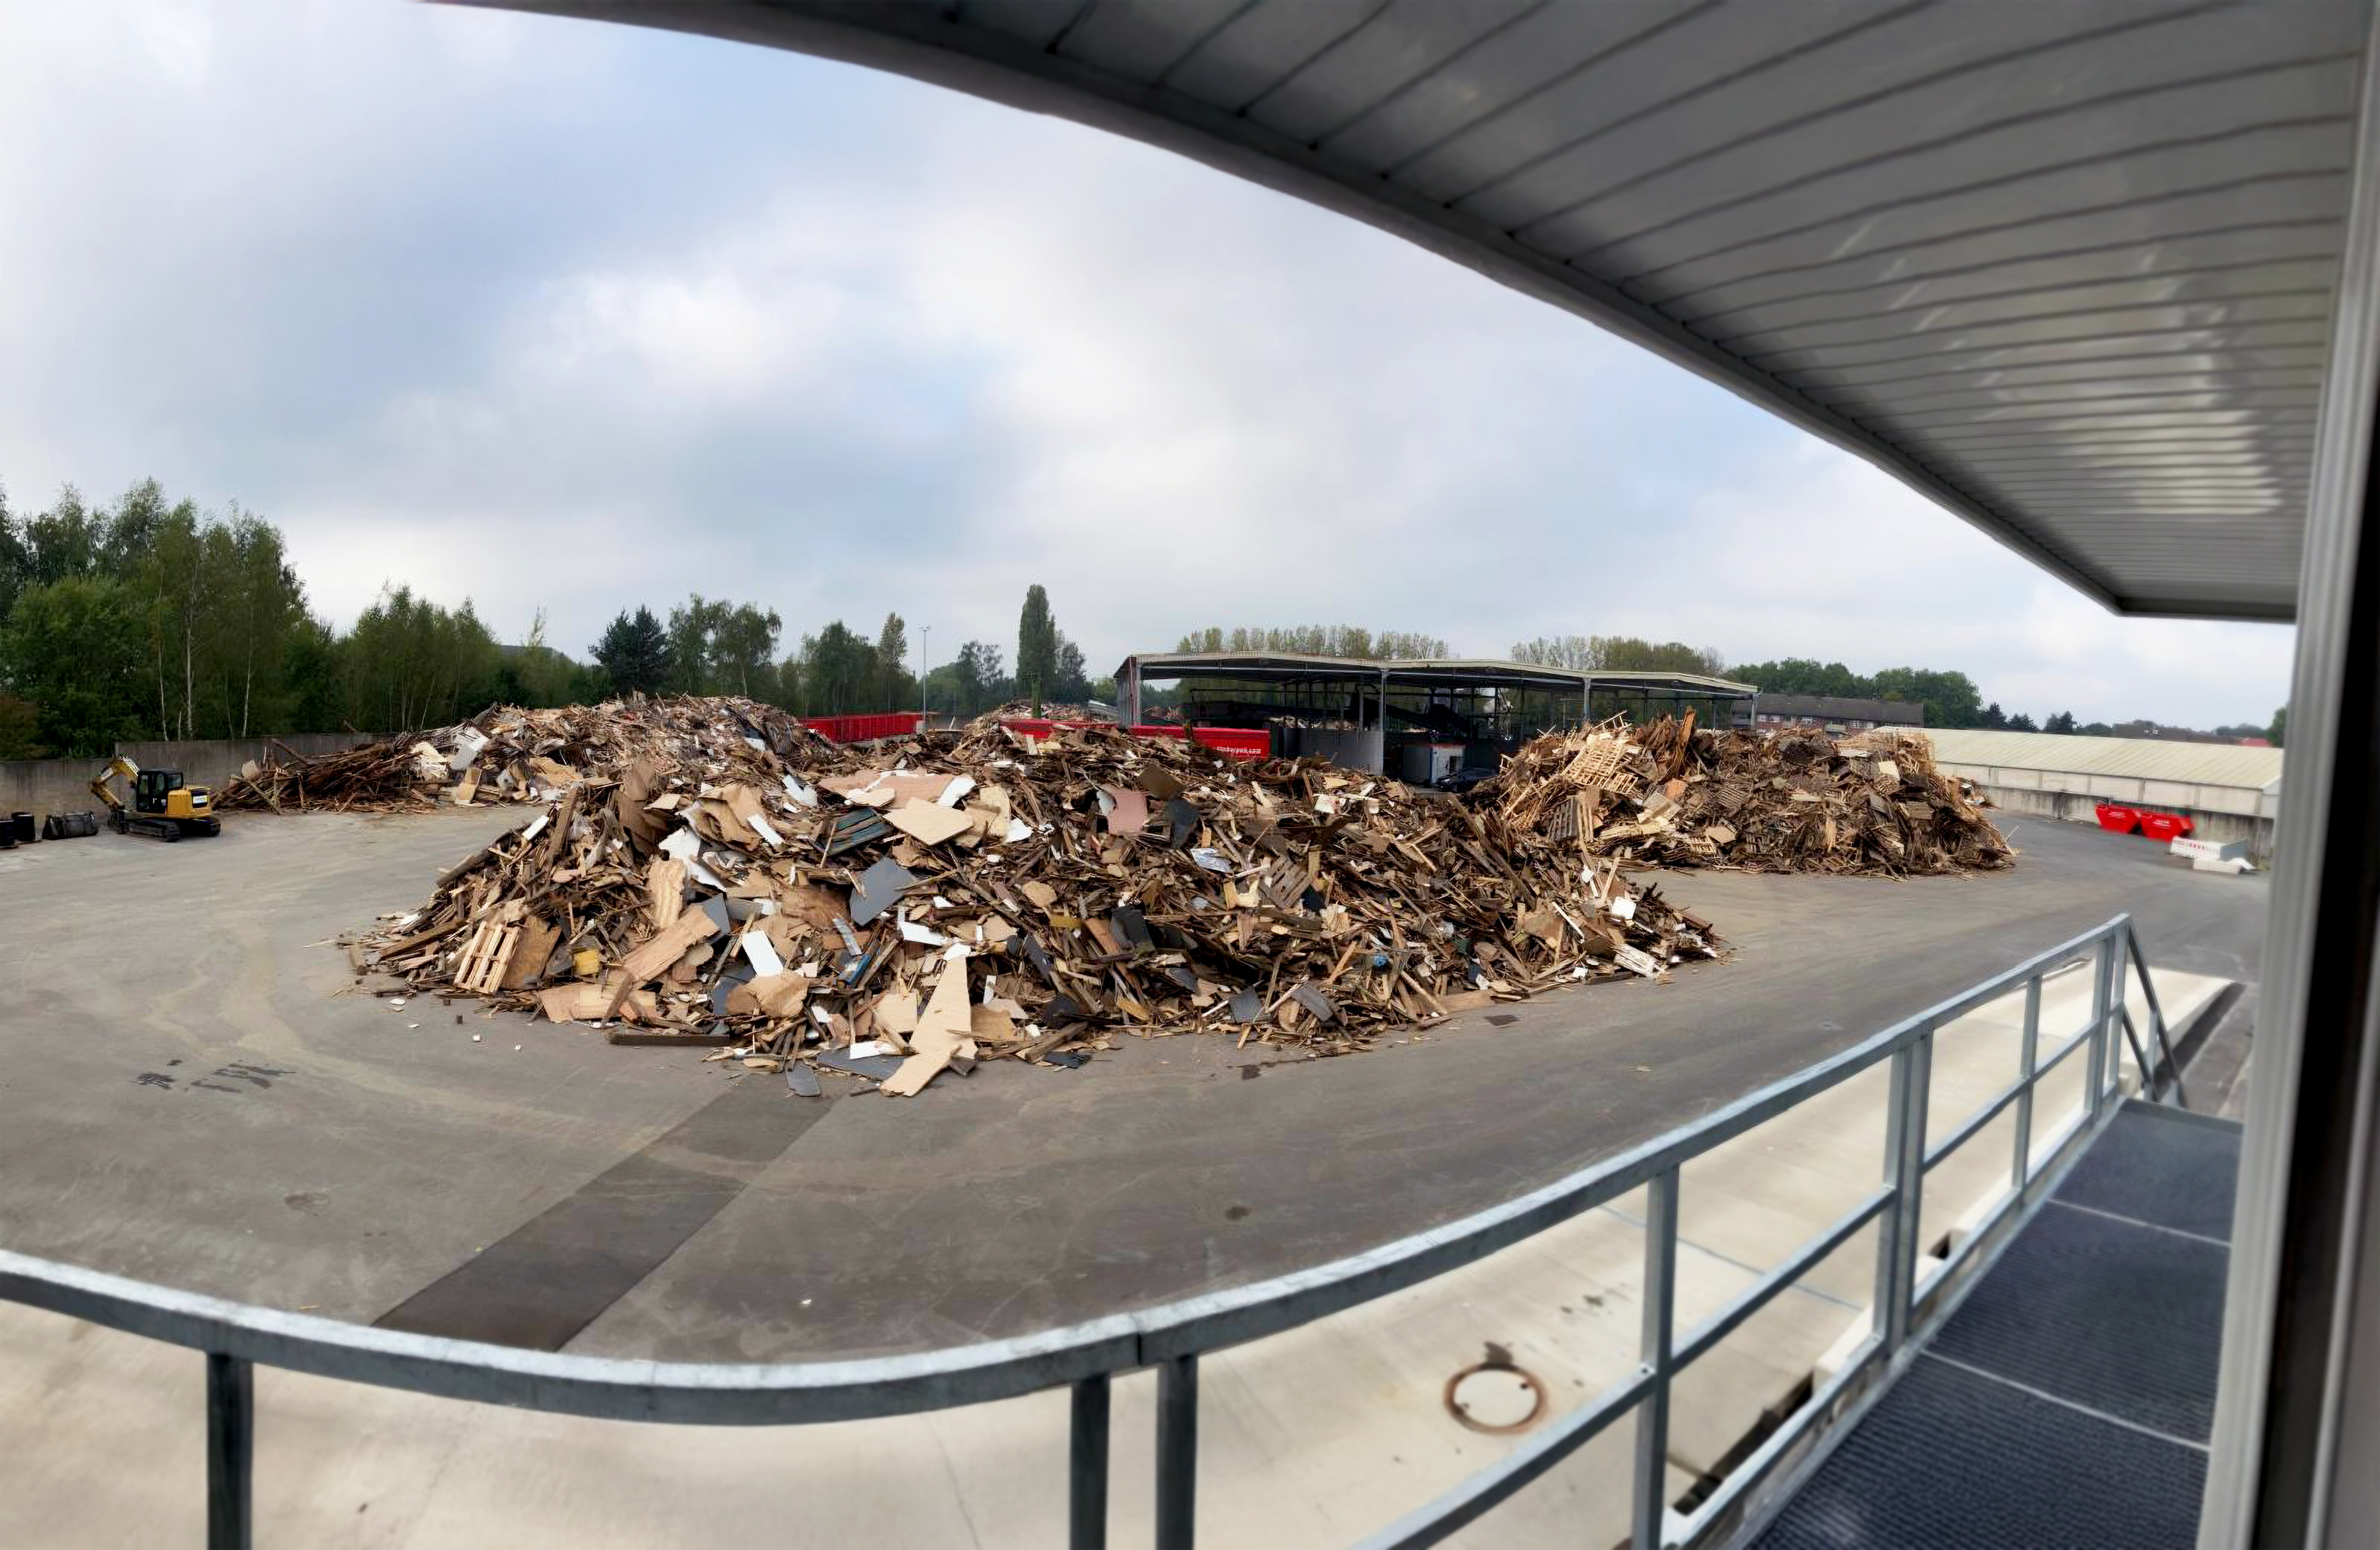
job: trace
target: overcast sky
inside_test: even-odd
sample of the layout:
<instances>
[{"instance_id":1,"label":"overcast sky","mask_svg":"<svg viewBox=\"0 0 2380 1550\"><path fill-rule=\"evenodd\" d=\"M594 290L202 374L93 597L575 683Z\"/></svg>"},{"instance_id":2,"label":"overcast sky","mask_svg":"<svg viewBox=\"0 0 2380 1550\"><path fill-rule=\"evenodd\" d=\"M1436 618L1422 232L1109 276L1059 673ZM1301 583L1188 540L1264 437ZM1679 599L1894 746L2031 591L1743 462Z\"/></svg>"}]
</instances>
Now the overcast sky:
<instances>
[{"instance_id":1,"label":"overcast sky","mask_svg":"<svg viewBox=\"0 0 2380 1550\"><path fill-rule=\"evenodd\" d=\"M91 2L12 8L0 59L0 478L19 513L45 506L66 480L103 500L145 475L212 508L236 501L281 525L318 611L344 624L388 581L477 606L505 639L547 610L552 642L580 655L617 609L703 592L775 608L788 646L836 616L871 634L890 609L931 630L937 660L971 636L1013 648L1021 593L1037 579L1097 668L1204 624L1343 623L1425 631L1482 656L1541 633L1680 637L1742 662L1786 655L1963 669L2009 709L2206 724L2265 720L2286 695L2291 633L2279 627L2117 620L1886 477L1618 340L1379 233L1140 145L851 67L662 32L370 0L315 5Z\"/></svg>"}]
</instances>

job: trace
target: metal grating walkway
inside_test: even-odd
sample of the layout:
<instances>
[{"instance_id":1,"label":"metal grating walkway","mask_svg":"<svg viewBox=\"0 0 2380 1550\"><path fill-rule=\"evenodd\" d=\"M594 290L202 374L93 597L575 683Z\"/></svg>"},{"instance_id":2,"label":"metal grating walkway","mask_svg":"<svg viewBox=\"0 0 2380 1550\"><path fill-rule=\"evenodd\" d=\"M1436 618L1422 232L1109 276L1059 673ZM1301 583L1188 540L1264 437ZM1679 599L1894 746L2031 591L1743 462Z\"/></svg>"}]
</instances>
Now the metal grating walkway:
<instances>
[{"instance_id":1,"label":"metal grating walkway","mask_svg":"<svg viewBox=\"0 0 2380 1550\"><path fill-rule=\"evenodd\" d=\"M1932 1341L1762 1534L1760 1550L1858 1550L1912 1545L2001 1550L2010 1545L2189 1550L2194 1544L2216 1375L2240 1130L2236 1124L2129 1102Z\"/></svg>"}]
</instances>

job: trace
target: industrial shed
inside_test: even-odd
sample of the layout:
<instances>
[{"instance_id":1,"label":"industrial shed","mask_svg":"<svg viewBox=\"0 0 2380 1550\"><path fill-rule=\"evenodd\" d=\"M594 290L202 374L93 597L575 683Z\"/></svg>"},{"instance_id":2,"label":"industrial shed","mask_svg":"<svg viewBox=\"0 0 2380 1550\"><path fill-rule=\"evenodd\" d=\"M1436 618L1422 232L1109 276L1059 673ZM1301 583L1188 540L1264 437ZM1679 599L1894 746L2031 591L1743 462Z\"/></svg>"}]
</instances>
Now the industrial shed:
<instances>
[{"instance_id":1,"label":"industrial shed","mask_svg":"<svg viewBox=\"0 0 2380 1550\"><path fill-rule=\"evenodd\" d=\"M2285 756L2280 748L2173 741L1986 730L1937 730L1928 733L1944 771L1969 780L2004 810L2093 823L2095 805L2103 802L2188 813L2197 823L2197 837L2216 842L2247 841L2252 856L2261 863L2271 856Z\"/></svg>"},{"instance_id":2,"label":"industrial shed","mask_svg":"<svg viewBox=\"0 0 2380 1550\"><path fill-rule=\"evenodd\" d=\"M1369 660L1275 652L1141 653L1125 659L1116 672L1123 720L1129 725L1142 721L1145 684L1184 684L1183 720L1194 723L1271 728L1276 756L1318 755L1351 768L1426 781L1456 767L1488 765L1529 736L1618 713L1639 719L1694 711L1705 725L1750 726L1754 686L1692 672L1566 668L1490 660Z\"/></svg>"}]
</instances>

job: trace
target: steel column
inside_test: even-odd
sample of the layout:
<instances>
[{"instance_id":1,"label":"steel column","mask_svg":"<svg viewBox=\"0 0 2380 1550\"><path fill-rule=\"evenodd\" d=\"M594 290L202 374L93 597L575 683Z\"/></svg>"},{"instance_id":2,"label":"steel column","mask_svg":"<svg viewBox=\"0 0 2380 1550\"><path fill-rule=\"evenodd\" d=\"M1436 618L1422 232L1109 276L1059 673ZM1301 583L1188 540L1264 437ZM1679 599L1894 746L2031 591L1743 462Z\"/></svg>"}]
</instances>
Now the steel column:
<instances>
[{"instance_id":1,"label":"steel column","mask_svg":"<svg viewBox=\"0 0 2380 1550\"><path fill-rule=\"evenodd\" d=\"M1190 1550L1194 1543L1197 1459L1198 1393L1196 1355L1170 1359L1159 1365L1155 1538L1157 1550Z\"/></svg>"},{"instance_id":2,"label":"steel column","mask_svg":"<svg viewBox=\"0 0 2380 1550\"><path fill-rule=\"evenodd\" d=\"M2105 1108L2107 1088L2112 1079L2111 1067L2119 1067L2119 1060L2113 1058L2109 1037L2110 1011L2113 988L2114 954L2111 942L2102 938L2093 966L2093 1000L2086 1069L2086 1089L2083 1108L2086 1122L2096 1119Z\"/></svg>"},{"instance_id":3,"label":"steel column","mask_svg":"<svg viewBox=\"0 0 2380 1550\"><path fill-rule=\"evenodd\" d=\"M1649 1180L1645 1220L1644 1280L1642 1294L1641 1362L1651 1375L1651 1387L1637 1408L1635 1463L1633 1497L1633 1550L1662 1550L1668 1508L1666 1483L1674 1313L1680 1169L1672 1168Z\"/></svg>"},{"instance_id":4,"label":"steel column","mask_svg":"<svg viewBox=\"0 0 2380 1550\"><path fill-rule=\"evenodd\" d=\"M1077 1380L1071 1388L1069 1506L1069 1550L1104 1550L1107 1535L1110 1439L1111 1385L1106 1374Z\"/></svg>"},{"instance_id":5,"label":"steel column","mask_svg":"<svg viewBox=\"0 0 2380 1550\"><path fill-rule=\"evenodd\" d=\"M1894 1202L1879 1222L1876 1330L1882 1336L1884 1352L1889 1359L1906 1340L1911 1318L1922 1210L1932 1028L1892 1056L1887 1131L1886 1177L1894 1193Z\"/></svg>"},{"instance_id":6,"label":"steel column","mask_svg":"<svg viewBox=\"0 0 2380 1550\"><path fill-rule=\"evenodd\" d=\"M253 1370L249 1360L209 1351L206 1356L207 1373L208 1550L250 1550L252 1527Z\"/></svg>"},{"instance_id":7,"label":"steel column","mask_svg":"<svg viewBox=\"0 0 2380 1550\"><path fill-rule=\"evenodd\" d=\"M2038 975L2027 980L2020 1059L2020 1075L2024 1086L2016 1103L2014 1149L2011 1169L2011 1186L2021 1193L2031 1181L2030 1149L2038 1051L2042 987Z\"/></svg>"}]
</instances>

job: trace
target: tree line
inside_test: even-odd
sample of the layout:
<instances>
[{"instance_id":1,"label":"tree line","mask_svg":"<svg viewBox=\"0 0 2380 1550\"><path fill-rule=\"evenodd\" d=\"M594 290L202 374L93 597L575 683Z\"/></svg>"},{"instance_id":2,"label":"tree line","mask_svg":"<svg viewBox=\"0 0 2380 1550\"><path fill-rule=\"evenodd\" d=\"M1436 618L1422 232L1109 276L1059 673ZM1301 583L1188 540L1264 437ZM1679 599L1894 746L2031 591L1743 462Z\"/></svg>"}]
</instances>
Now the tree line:
<instances>
[{"instance_id":1,"label":"tree line","mask_svg":"<svg viewBox=\"0 0 2380 1550\"><path fill-rule=\"evenodd\" d=\"M1449 658L1451 653L1444 638L1415 632L1382 631L1376 633L1355 626L1342 624L1277 627L1204 628L1183 635L1174 649L1182 653L1271 653L1321 656L1372 661Z\"/></svg>"},{"instance_id":2,"label":"tree line","mask_svg":"<svg viewBox=\"0 0 2380 1550\"><path fill-rule=\"evenodd\" d=\"M237 506L209 512L143 479L111 505L91 505L70 485L45 510L18 517L0 488L0 759L100 757L120 741L212 739L328 731L391 733L451 724L499 702L536 707L587 702L628 691L743 695L805 715L899 710L921 704L905 620L890 614L873 639L833 620L781 656L782 616L771 609L694 595L674 608L623 610L580 662L548 642L542 610L521 643L502 644L468 599L449 608L400 585L388 586L345 632L314 612L277 527ZM1045 587L1031 586L1021 609L1014 670L999 644L969 639L921 685L935 710L971 715L1013 700L1111 701L1113 680L1090 676L1082 649L1059 628Z\"/></svg>"},{"instance_id":3,"label":"tree line","mask_svg":"<svg viewBox=\"0 0 2380 1550\"><path fill-rule=\"evenodd\" d=\"M503 651L468 601L448 610L398 587L385 590L344 634L312 612L277 527L236 505L209 512L143 479L111 505L91 505L69 485L48 508L19 518L0 490L0 758L102 755L119 740L230 738L292 732L422 725L456 719L493 698L524 695L516 675L540 664Z\"/></svg>"},{"instance_id":4,"label":"tree line","mask_svg":"<svg viewBox=\"0 0 2380 1550\"><path fill-rule=\"evenodd\" d=\"M952 660L929 670L922 685L911 663L907 622L897 612L888 614L873 639L836 619L800 639L797 648L778 656L782 620L774 611L695 596L660 616L648 605L620 612L590 649L598 677L613 693L741 694L807 716L870 713L925 708L968 717L1014 700L1082 704L1113 699L1113 679L1090 677L1083 651L1058 628L1045 587L1030 586L1021 610L1014 671L1007 671L1001 645L974 639L962 643Z\"/></svg>"}]
</instances>

